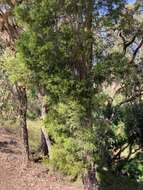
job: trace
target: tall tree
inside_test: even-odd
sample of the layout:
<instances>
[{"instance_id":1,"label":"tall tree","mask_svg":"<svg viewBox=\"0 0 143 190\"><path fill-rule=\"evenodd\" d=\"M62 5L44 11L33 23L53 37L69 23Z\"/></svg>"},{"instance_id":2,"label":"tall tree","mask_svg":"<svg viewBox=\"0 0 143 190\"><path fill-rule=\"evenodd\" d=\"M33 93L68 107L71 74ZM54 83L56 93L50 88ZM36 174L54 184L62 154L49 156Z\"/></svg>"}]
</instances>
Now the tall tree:
<instances>
[{"instance_id":1,"label":"tall tree","mask_svg":"<svg viewBox=\"0 0 143 190\"><path fill-rule=\"evenodd\" d=\"M114 115L112 105L110 101L105 112L105 103L107 98L103 90L105 82L110 84L117 79L120 83L123 97L128 98L134 97L136 84L134 80L141 84L141 80L138 80L137 70L133 63L142 45L142 30L135 27L136 19L132 21L134 11L126 3L126 1L117 0L113 1L95 1L91 0L87 1L82 0L78 1L67 0L60 0L56 1L50 0L35 1L30 1L24 1L17 5L16 12L17 19L24 26L24 30L17 45L17 50L23 56L28 67L35 76L37 81L40 86L44 87L44 93L47 97L47 104L48 108L47 117L47 130L53 141L51 157L51 162L59 169L66 173L74 176L81 175L85 190L96 190L100 188L97 179L97 173L105 166L111 168L114 161L120 154L124 148L125 144L123 141L117 145L113 128L114 123L113 118ZM138 2L135 6L135 10L141 12ZM135 35L131 36L130 25L134 30ZM136 48L134 41L137 37L139 43ZM120 151L115 155L113 155L116 148ZM106 111L110 112L107 117Z\"/></svg>"},{"instance_id":2,"label":"tall tree","mask_svg":"<svg viewBox=\"0 0 143 190\"><path fill-rule=\"evenodd\" d=\"M9 81L11 88L11 92L13 95L18 106L16 106L18 111L18 115L20 123L20 126L22 130L22 135L26 152L28 158L29 160L29 146L28 139L27 120L27 94L26 89L28 85L28 80L27 82L28 77L30 80L30 73L27 69L25 65L22 57L18 54L13 53L13 51L8 49L6 49L5 52L2 57L1 61L2 65L2 69L7 77Z\"/></svg>"},{"instance_id":3,"label":"tall tree","mask_svg":"<svg viewBox=\"0 0 143 190\"><path fill-rule=\"evenodd\" d=\"M9 1L3 1L0 5L0 18L1 16L0 22L0 26L1 40L2 40L4 44L4 48L8 48L12 50L9 50L6 49L3 57L2 64L2 68L7 76L10 80L8 81L11 81L13 86L12 89L13 96L17 95L16 96L18 100L18 107L20 123L20 127L22 127L22 131L24 144L26 152L28 158L29 160L29 145L28 140L27 119L27 95L26 88L25 75L29 73L25 66L21 56L15 52L15 44L18 37L21 31L20 27L17 24L14 16L13 15L13 11L16 4L16 0L11 0ZM16 62L18 61L22 62L20 63Z\"/></svg>"}]
</instances>

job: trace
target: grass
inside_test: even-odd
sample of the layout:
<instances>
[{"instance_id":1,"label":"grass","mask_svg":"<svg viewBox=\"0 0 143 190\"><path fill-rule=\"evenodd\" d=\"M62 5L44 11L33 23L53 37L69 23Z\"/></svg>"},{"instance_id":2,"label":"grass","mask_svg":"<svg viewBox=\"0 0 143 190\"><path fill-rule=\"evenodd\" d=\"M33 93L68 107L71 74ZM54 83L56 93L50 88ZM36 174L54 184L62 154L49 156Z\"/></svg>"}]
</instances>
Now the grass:
<instances>
[{"instance_id":1,"label":"grass","mask_svg":"<svg viewBox=\"0 0 143 190\"><path fill-rule=\"evenodd\" d=\"M42 125L42 120L38 119L39 120L28 120L27 123L29 135L29 142L30 148L32 152L36 152L39 148L40 146L41 134L41 130L40 132ZM0 128L3 128L7 130L8 132L16 134L20 136L21 136L21 128L19 127L19 123L16 121L1 121L0 124Z\"/></svg>"},{"instance_id":2,"label":"grass","mask_svg":"<svg viewBox=\"0 0 143 190\"><path fill-rule=\"evenodd\" d=\"M40 120L36 120L32 121L28 120L27 125L28 125L29 137L29 143L31 151L32 151L36 152L39 148L40 147L41 133L42 121Z\"/></svg>"},{"instance_id":3,"label":"grass","mask_svg":"<svg viewBox=\"0 0 143 190\"><path fill-rule=\"evenodd\" d=\"M4 121L6 120L2 121L4 120L1 121L0 119L0 128L3 128L7 131L11 133L17 134L20 135L20 129L18 123L18 122L11 120Z\"/></svg>"}]
</instances>

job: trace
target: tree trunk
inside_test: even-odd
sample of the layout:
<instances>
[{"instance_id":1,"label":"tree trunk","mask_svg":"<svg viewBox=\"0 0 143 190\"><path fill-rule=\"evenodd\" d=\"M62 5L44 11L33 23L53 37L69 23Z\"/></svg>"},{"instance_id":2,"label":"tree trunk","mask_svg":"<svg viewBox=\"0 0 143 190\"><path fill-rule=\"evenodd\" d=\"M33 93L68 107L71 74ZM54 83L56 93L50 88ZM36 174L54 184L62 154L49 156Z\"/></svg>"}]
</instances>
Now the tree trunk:
<instances>
[{"instance_id":1,"label":"tree trunk","mask_svg":"<svg viewBox=\"0 0 143 190\"><path fill-rule=\"evenodd\" d=\"M50 159L51 146L51 142L48 135L45 131L44 128L41 128L41 147L42 151L46 157L46 155L48 155Z\"/></svg>"},{"instance_id":2,"label":"tree trunk","mask_svg":"<svg viewBox=\"0 0 143 190\"><path fill-rule=\"evenodd\" d=\"M87 75L86 73L85 79L87 76L87 88L89 91L88 95L86 96L87 102L86 113L87 111L86 119L85 128L91 128L93 127L92 108L92 94L94 94L93 89L93 79L91 74L93 63L93 32L92 28L93 30L94 6L94 1L92 0L87 0L89 1L85 1L85 24L87 37L86 38L84 46L86 50L85 56L83 60L85 60L86 70ZM85 155L86 163L90 163L90 167L88 168L86 173L84 173L82 177L82 181L84 186L84 190L99 190L99 187L98 182L96 176L96 169L95 165L92 160L93 156L94 158L93 152L87 152Z\"/></svg>"},{"instance_id":3,"label":"tree trunk","mask_svg":"<svg viewBox=\"0 0 143 190\"><path fill-rule=\"evenodd\" d=\"M27 123L26 119L27 121L26 116L25 114L21 114L20 119L20 125L22 128L22 133L23 141L26 153L28 159L29 161L29 147L28 134Z\"/></svg>"},{"instance_id":4,"label":"tree trunk","mask_svg":"<svg viewBox=\"0 0 143 190\"><path fill-rule=\"evenodd\" d=\"M26 154L29 161L29 143L28 136L27 121L27 99L26 88L23 86L19 86L17 85L16 87L18 96L19 104L19 112L20 122L20 126L22 129L22 133L23 141L25 149Z\"/></svg>"},{"instance_id":5,"label":"tree trunk","mask_svg":"<svg viewBox=\"0 0 143 190\"><path fill-rule=\"evenodd\" d=\"M94 168L90 168L82 177L82 181L84 186L84 190L99 190L99 186L96 178L96 171L95 166Z\"/></svg>"},{"instance_id":6,"label":"tree trunk","mask_svg":"<svg viewBox=\"0 0 143 190\"><path fill-rule=\"evenodd\" d=\"M49 160L50 158L51 146L51 142L49 137L45 129L45 127L44 125L41 129L41 149L45 156L47 156L45 155L49 156ZM39 98L41 105L41 117L43 121L43 123L45 122L45 118L47 113L48 113L48 106L44 99L45 95L45 93L44 88L40 88L39 91Z\"/></svg>"}]
</instances>

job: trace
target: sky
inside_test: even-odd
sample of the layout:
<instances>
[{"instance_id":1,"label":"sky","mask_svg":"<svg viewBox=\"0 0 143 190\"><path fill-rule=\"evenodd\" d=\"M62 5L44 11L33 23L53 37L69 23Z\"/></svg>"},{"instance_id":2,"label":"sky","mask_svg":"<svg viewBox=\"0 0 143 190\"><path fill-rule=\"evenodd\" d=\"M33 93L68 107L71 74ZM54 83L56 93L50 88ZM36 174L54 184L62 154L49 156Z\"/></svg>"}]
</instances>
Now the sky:
<instances>
[{"instance_id":1,"label":"sky","mask_svg":"<svg viewBox=\"0 0 143 190\"><path fill-rule=\"evenodd\" d=\"M135 3L137 1L135 0L128 0L129 3Z\"/></svg>"}]
</instances>

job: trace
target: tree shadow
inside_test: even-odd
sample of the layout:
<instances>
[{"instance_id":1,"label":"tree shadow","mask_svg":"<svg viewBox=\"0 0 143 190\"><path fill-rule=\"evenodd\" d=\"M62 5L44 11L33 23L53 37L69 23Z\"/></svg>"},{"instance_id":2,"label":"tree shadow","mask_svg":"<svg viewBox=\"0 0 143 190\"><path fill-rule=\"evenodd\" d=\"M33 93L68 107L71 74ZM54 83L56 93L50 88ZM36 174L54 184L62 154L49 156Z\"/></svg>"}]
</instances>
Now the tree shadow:
<instances>
[{"instance_id":1,"label":"tree shadow","mask_svg":"<svg viewBox=\"0 0 143 190\"><path fill-rule=\"evenodd\" d=\"M101 190L143 190L143 184L142 182L138 182L138 181L127 176L115 176L112 172L106 171L103 172L99 174L100 178L100 184Z\"/></svg>"},{"instance_id":2,"label":"tree shadow","mask_svg":"<svg viewBox=\"0 0 143 190\"><path fill-rule=\"evenodd\" d=\"M0 152L4 153L8 153L17 154L21 152L17 152L19 151L13 150L14 149L10 146L13 145L16 147L17 143L15 140L12 140L8 141L0 141Z\"/></svg>"}]
</instances>

